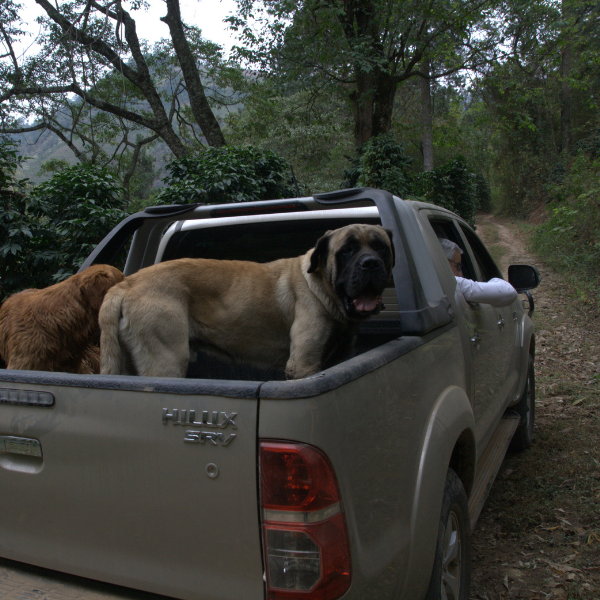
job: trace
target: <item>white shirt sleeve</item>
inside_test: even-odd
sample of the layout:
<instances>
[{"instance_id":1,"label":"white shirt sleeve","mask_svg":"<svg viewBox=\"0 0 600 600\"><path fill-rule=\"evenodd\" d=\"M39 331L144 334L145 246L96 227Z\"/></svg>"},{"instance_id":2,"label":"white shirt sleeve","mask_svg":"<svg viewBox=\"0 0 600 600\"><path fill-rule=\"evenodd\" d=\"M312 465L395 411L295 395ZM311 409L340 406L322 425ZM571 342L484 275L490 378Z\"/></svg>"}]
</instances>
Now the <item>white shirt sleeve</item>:
<instances>
[{"instance_id":1,"label":"white shirt sleeve","mask_svg":"<svg viewBox=\"0 0 600 600\"><path fill-rule=\"evenodd\" d=\"M457 287L468 302L483 303L489 304L495 307L499 307L506 306L512 303L518 296L517 292L511 284L504 280L499 278L494 278L487 282L478 282L460 277L456 277Z\"/></svg>"}]
</instances>

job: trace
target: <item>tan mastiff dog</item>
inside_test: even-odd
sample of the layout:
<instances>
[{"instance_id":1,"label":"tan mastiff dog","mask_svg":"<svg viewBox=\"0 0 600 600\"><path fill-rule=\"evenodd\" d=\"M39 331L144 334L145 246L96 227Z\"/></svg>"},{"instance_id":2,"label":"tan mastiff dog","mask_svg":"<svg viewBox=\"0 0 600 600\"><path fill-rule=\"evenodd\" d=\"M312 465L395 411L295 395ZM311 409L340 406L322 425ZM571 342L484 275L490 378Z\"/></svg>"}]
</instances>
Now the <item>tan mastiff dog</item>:
<instances>
[{"instance_id":1,"label":"tan mastiff dog","mask_svg":"<svg viewBox=\"0 0 600 600\"><path fill-rule=\"evenodd\" d=\"M145 268L127 278L108 292L100 312L101 342L101 372L107 374L134 374L145 376L185 377L190 357L190 344L201 350L237 361L265 367L285 368L286 376L291 379L309 376L346 358L350 354L359 323L382 309L381 295L390 278L394 259L391 232L379 226L356 224L328 232L304 255L263 264L251 262L202 259L177 259Z\"/></svg>"}]
</instances>

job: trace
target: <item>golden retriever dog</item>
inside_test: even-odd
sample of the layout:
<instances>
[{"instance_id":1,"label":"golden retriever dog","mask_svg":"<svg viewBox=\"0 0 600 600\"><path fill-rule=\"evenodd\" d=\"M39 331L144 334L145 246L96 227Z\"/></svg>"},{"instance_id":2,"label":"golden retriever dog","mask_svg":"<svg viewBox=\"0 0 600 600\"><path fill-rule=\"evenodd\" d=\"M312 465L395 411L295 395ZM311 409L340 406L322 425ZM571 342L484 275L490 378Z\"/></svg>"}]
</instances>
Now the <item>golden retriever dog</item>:
<instances>
[{"instance_id":1,"label":"golden retriever dog","mask_svg":"<svg viewBox=\"0 0 600 600\"><path fill-rule=\"evenodd\" d=\"M54 371L87 374L99 372L99 336L98 313L106 292L114 285L124 280L124 275L117 269L109 265L94 265L61 282L43 289L29 289L10 296L0 307L0 354L8 369Z\"/></svg>"},{"instance_id":2,"label":"golden retriever dog","mask_svg":"<svg viewBox=\"0 0 600 600\"><path fill-rule=\"evenodd\" d=\"M304 255L263 264L254 262L204 259L178 259L150 266L128 277L108 292L99 315L101 331L101 372L108 374L134 374L146 376L185 377L190 359L190 347L232 360L265 367L285 368L286 376L291 379L306 377L342 360L349 354L360 322L382 309L381 295L390 278L394 257L391 232L379 226L355 224L328 232Z\"/></svg>"}]
</instances>

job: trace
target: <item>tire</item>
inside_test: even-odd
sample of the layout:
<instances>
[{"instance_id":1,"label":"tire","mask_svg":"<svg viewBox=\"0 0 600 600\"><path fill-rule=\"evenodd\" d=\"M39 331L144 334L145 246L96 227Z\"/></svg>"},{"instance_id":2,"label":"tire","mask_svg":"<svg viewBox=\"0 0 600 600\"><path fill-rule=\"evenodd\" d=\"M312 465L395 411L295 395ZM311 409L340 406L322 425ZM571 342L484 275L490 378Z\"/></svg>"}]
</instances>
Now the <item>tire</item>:
<instances>
[{"instance_id":1,"label":"tire","mask_svg":"<svg viewBox=\"0 0 600 600\"><path fill-rule=\"evenodd\" d=\"M467 496L461 481L453 470L449 469L447 475L445 486L439 526L434 565L426 600L469 600L471 575L471 548L470 525Z\"/></svg>"},{"instance_id":2,"label":"tire","mask_svg":"<svg viewBox=\"0 0 600 600\"><path fill-rule=\"evenodd\" d=\"M517 412L520 418L520 422L512 439L509 449L513 452L519 452L528 449L532 444L534 432L535 410L535 371L533 358L530 354L529 359L527 377L524 390L519 403L511 409Z\"/></svg>"}]
</instances>

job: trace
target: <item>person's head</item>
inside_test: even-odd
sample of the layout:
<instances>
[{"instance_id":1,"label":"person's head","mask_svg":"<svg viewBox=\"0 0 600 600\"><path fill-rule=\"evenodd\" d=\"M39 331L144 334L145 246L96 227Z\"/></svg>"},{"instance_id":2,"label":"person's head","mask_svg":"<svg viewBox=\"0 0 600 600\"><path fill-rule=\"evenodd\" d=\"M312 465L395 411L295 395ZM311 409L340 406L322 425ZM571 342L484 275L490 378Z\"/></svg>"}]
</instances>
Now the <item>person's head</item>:
<instances>
[{"instance_id":1,"label":"person's head","mask_svg":"<svg viewBox=\"0 0 600 600\"><path fill-rule=\"evenodd\" d=\"M444 238L438 238L445 255L448 260L453 273L456 276L463 276L462 270L461 257L463 253L462 249L454 242Z\"/></svg>"}]
</instances>

